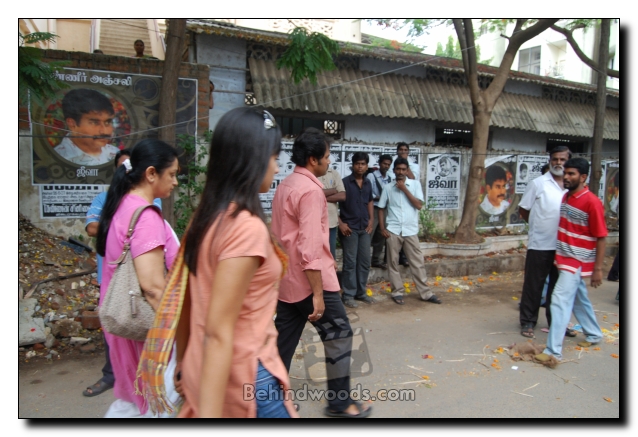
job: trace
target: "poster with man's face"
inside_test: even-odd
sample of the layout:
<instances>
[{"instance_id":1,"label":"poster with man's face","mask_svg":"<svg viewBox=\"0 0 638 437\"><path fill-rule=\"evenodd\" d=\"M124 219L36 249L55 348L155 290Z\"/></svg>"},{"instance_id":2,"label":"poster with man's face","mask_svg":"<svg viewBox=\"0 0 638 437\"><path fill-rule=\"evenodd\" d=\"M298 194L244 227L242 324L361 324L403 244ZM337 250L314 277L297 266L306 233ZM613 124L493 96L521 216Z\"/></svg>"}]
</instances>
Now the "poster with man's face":
<instances>
[{"instance_id":1,"label":"poster with man's face","mask_svg":"<svg viewBox=\"0 0 638 437\"><path fill-rule=\"evenodd\" d=\"M605 175L605 188L604 201L605 215L608 220L608 226L615 228L617 225L617 220L619 216L619 192L620 186L619 163L618 161L614 162L607 162L605 168L606 168Z\"/></svg>"},{"instance_id":2,"label":"poster with man's face","mask_svg":"<svg viewBox=\"0 0 638 437\"><path fill-rule=\"evenodd\" d=\"M56 76L70 86L42 106L32 102L32 129L33 185L60 185L109 184L115 169L113 160L120 149L132 147L143 138L157 138L158 114L161 77L104 71L77 69L65 69ZM176 130L178 134L196 135L197 101L197 79L179 79L176 105L177 109Z\"/></svg>"},{"instance_id":3,"label":"poster with man's face","mask_svg":"<svg viewBox=\"0 0 638 437\"><path fill-rule=\"evenodd\" d=\"M497 226L523 224L522 220L518 214L518 203L521 196L515 193L515 175L518 169L516 155L504 155L486 158L483 183L479 195L478 212L476 226L480 228L489 228Z\"/></svg>"},{"instance_id":4,"label":"poster with man's face","mask_svg":"<svg viewBox=\"0 0 638 437\"><path fill-rule=\"evenodd\" d=\"M342 165L343 170L341 174L342 178L352 174L352 158L355 152L363 152L367 153L369 159L368 168L378 166L378 158L382 153L383 147L379 146L363 145L343 145L343 167Z\"/></svg>"},{"instance_id":5,"label":"poster with man's face","mask_svg":"<svg viewBox=\"0 0 638 437\"><path fill-rule=\"evenodd\" d=\"M426 158L427 162L426 195L428 208L434 210L441 210L458 209L460 204L460 179L461 156L450 154L430 154Z\"/></svg>"}]
</instances>

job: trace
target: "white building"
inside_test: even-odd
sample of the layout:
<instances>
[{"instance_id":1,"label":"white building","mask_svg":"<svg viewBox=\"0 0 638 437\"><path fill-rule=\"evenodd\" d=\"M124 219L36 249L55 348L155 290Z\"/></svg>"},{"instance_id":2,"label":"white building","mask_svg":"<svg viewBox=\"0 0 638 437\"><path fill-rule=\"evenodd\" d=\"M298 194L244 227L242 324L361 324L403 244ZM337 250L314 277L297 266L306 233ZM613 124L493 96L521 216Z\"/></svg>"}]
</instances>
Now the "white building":
<instances>
[{"instance_id":1,"label":"white building","mask_svg":"<svg viewBox=\"0 0 638 437\"><path fill-rule=\"evenodd\" d=\"M523 44L519 50L512 66L514 70L588 84L596 85L596 77L592 69L581 61L565 37L561 33L549 29ZM499 35L501 31L489 32L486 24L482 24L476 19L475 27L481 34L476 43L481 46L481 59L491 59L490 65L499 67L507 47L507 39ZM596 62L601 31L597 28L575 30L573 36L584 54ZM619 30L619 20L615 19L611 22L610 37L610 61L608 67L616 70L620 69ZM607 78L607 88L619 89L619 80L615 78ZM511 35L515 23L509 23L504 34ZM557 24L562 28L568 20L560 20Z\"/></svg>"}]
</instances>

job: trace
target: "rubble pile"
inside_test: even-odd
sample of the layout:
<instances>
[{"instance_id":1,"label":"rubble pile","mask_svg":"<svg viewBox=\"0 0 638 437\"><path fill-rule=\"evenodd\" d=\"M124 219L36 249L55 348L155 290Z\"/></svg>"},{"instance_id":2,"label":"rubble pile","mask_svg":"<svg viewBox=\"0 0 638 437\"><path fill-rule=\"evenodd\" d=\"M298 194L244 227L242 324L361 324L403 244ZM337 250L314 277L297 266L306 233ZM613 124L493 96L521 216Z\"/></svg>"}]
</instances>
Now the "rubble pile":
<instances>
[{"instance_id":1,"label":"rubble pile","mask_svg":"<svg viewBox=\"0 0 638 437\"><path fill-rule=\"evenodd\" d=\"M27 218L19 214L18 256L19 264L19 361L40 357L48 359L58 359L71 353L89 353L103 348L103 340L96 309L98 304L99 292L96 269L95 252L86 247L86 240L69 242L60 237L54 236L33 226Z\"/></svg>"}]
</instances>

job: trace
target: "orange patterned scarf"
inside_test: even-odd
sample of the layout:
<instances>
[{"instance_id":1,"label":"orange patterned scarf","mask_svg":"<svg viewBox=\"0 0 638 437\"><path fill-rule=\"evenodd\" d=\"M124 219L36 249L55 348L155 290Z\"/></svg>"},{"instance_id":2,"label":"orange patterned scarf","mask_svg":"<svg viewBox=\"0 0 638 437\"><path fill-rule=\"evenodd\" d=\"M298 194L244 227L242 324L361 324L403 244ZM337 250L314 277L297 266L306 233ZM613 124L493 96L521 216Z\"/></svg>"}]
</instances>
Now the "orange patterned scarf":
<instances>
[{"instance_id":1,"label":"orange patterned scarf","mask_svg":"<svg viewBox=\"0 0 638 437\"><path fill-rule=\"evenodd\" d=\"M184 261L184 255L185 239L183 239L177 256L167 276L167 284L157 311L153 325L147 334L137 371L135 383L136 394L143 396L148 403L151 410L155 413L160 413L164 412L173 413L173 406L167 397L164 381L164 375L173 347L176 332L185 296L187 291L189 270L187 265Z\"/></svg>"},{"instance_id":2,"label":"orange patterned scarf","mask_svg":"<svg viewBox=\"0 0 638 437\"><path fill-rule=\"evenodd\" d=\"M188 289L189 268L184 261L185 235L177 256L168 274L166 287L156 314L154 322L147 335L137 371L135 383L136 394L144 396L154 414L163 412L174 413L173 406L167 397L164 380L164 375L172 351L178 324L182 310L184 299ZM275 253L282 263L282 273L280 279L285 275L288 265L288 256L275 237L270 233Z\"/></svg>"}]
</instances>

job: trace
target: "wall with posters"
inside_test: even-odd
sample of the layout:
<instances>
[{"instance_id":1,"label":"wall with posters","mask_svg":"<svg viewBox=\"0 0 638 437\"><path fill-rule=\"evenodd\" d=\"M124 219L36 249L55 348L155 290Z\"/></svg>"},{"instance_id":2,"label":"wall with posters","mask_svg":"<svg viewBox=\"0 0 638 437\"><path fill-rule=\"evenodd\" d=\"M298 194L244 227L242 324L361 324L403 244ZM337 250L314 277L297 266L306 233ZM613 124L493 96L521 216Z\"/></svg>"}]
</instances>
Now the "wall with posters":
<instances>
[{"instance_id":1,"label":"wall with posters","mask_svg":"<svg viewBox=\"0 0 638 437\"><path fill-rule=\"evenodd\" d=\"M603 201L608 227L611 229L619 229L619 222L618 220L620 211L619 194L620 184L619 161L608 161L605 166L603 194Z\"/></svg>"},{"instance_id":2,"label":"wall with posters","mask_svg":"<svg viewBox=\"0 0 638 437\"><path fill-rule=\"evenodd\" d=\"M113 156L119 149L132 146L140 139L157 136L157 130L148 130L157 126L159 89L163 67L163 61L89 54L88 53L47 50L42 52L44 60L67 60L69 65L57 76L70 86L43 106L31 103L31 123L20 125L19 152L19 211L35 225L51 233L65 237L83 235L85 213L94 196L107 189L114 170ZM177 101L178 132L201 135L208 127L208 66L182 63L180 70ZM99 132L82 132L78 126L71 127L63 113L62 104L65 96L72 90L81 90L82 102L90 95L90 105L95 105L93 97L100 101L106 98L113 108L113 125ZM97 157L84 156L76 141L88 141L86 136L104 135L104 138L90 137L94 144L100 143L102 153Z\"/></svg>"}]
</instances>

